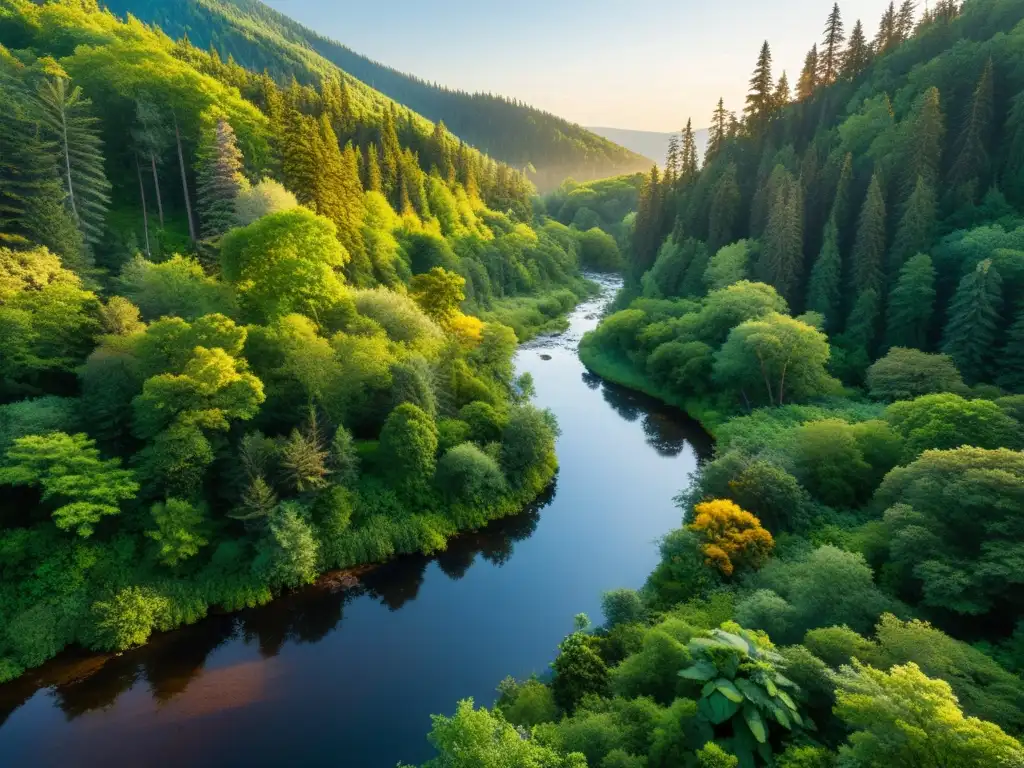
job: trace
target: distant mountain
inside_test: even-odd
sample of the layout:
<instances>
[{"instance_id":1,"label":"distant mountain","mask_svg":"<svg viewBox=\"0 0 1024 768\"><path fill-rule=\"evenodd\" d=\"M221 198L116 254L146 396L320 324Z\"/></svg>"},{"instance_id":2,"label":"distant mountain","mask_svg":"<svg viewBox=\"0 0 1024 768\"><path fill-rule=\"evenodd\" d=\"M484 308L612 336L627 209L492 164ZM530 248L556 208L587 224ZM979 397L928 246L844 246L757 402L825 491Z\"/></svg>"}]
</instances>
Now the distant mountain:
<instances>
[{"instance_id":1,"label":"distant mountain","mask_svg":"<svg viewBox=\"0 0 1024 768\"><path fill-rule=\"evenodd\" d=\"M659 167L664 165L671 133L666 133L605 127L587 127L588 130L634 152L657 161ZM695 130L695 135L699 155L702 159L708 142L708 129Z\"/></svg>"},{"instance_id":2,"label":"distant mountain","mask_svg":"<svg viewBox=\"0 0 1024 768\"><path fill-rule=\"evenodd\" d=\"M564 119L514 100L492 95L451 90L385 66L315 32L257 0L104 0L107 8L120 15L130 14L145 22L158 24L171 38L186 36L199 48L215 48L222 58L230 57L248 69L267 70L278 79L296 78L305 83L315 82L336 67L432 121L443 121L452 133L496 159L521 169L532 167L529 176L542 192L557 187L567 176L582 181L639 171L649 167L651 160Z\"/></svg>"}]
</instances>

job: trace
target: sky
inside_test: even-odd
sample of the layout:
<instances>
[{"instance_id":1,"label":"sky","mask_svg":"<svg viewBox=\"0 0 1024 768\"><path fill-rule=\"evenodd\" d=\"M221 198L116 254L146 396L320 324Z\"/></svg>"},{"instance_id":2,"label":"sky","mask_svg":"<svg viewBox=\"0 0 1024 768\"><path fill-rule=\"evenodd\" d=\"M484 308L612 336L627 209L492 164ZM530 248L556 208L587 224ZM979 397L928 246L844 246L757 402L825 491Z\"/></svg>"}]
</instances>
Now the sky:
<instances>
[{"instance_id":1,"label":"sky","mask_svg":"<svg viewBox=\"0 0 1024 768\"><path fill-rule=\"evenodd\" d=\"M740 111L761 43L767 38L772 48L776 77L784 68L794 85L809 47L819 39L831 5L829 0L573 0L519 0L513 3L478 0L388 0L381 2L342 0L264 0L279 11L377 61L428 80L464 90L493 92L516 98L580 124L667 132L677 130L692 116L695 127L705 127L720 95L728 108ZM889 0L845 0L840 6L848 32L859 17L870 39Z\"/></svg>"}]
</instances>

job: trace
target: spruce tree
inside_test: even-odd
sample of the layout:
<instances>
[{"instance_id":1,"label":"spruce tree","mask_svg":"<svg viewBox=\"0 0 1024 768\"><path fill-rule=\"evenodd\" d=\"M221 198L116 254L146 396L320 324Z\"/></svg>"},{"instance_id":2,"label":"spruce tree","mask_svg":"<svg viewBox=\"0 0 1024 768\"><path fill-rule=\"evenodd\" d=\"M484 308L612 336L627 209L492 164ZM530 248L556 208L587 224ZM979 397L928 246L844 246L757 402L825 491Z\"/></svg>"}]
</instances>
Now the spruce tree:
<instances>
[{"instance_id":1,"label":"spruce tree","mask_svg":"<svg viewBox=\"0 0 1024 768\"><path fill-rule=\"evenodd\" d=\"M945 133L944 120L940 105L939 89L931 87L919 99L911 116L900 124L902 151L902 172L901 197L904 201L909 197L917 183L918 177L923 177L924 181L934 189L938 188Z\"/></svg>"},{"instance_id":2,"label":"spruce tree","mask_svg":"<svg viewBox=\"0 0 1024 768\"><path fill-rule=\"evenodd\" d=\"M746 98L746 105L744 111L744 118L747 131L755 137L762 135L773 110L774 91L771 68L772 64L772 57L770 47L766 39L762 45L754 71L749 83L749 92Z\"/></svg>"},{"instance_id":3,"label":"spruce tree","mask_svg":"<svg viewBox=\"0 0 1024 768\"><path fill-rule=\"evenodd\" d=\"M884 262L886 243L886 213L879 175L875 173L872 177L860 215L852 253L853 287L860 293L871 288L880 293L882 287Z\"/></svg>"},{"instance_id":4,"label":"spruce tree","mask_svg":"<svg viewBox=\"0 0 1024 768\"><path fill-rule=\"evenodd\" d=\"M805 101L809 99L813 96L818 84L819 57L816 43L806 55L805 60L797 86L797 101Z\"/></svg>"},{"instance_id":5,"label":"spruce tree","mask_svg":"<svg viewBox=\"0 0 1024 768\"><path fill-rule=\"evenodd\" d=\"M883 15L879 25L879 29L876 35L873 47L876 54L881 55L886 53L896 46L899 42L897 35L897 15L894 3L891 2Z\"/></svg>"},{"instance_id":6,"label":"spruce tree","mask_svg":"<svg viewBox=\"0 0 1024 768\"><path fill-rule=\"evenodd\" d=\"M91 114L92 101L85 97L80 87L70 85L70 81L62 74L42 80L38 93L39 113L48 136L56 148L59 168L69 210L85 241L90 244L98 243L104 234L106 213L110 203L111 185L105 174L101 139L98 128L99 120Z\"/></svg>"},{"instance_id":7,"label":"spruce tree","mask_svg":"<svg viewBox=\"0 0 1024 768\"><path fill-rule=\"evenodd\" d=\"M377 148L376 144L370 144L365 157L365 171L363 179L364 188L369 192L382 192L382 180Z\"/></svg>"},{"instance_id":8,"label":"spruce tree","mask_svg":"<svg viewBox=\"0 0 1024 768\"><path fill-rule=\"evenodd\" d=\"M1024 204L1024 91L1015 97L1006 122L1006 140L1003 142L1006 148L1005 166L1002 179L1002 187L1011 199L1020 204Z\"/></svg>"},{"instance_id":9,"label":"spruce tree","mask_svg":"<svg viewBox=\"0 0 1024 768\"><path fill-rule=\"evenodd\" d=\"M231 229L235 221L235 203L245 181L243 173L243 159L233 128L224 117L217 117L203 131L197 158L197 207L200 220L202 238L209 240L219 237Z\"/></svg>"},{"instance_id":10,"label":"spruce tree","mask_svg":"<svg viewBox=\"0 0 1024 768\"><path fill-rule=\"evenodd\" d=\"M792 96L787 74L783 71L777 83L773 100L773 111L778 111L782 109L790 103Z\"/></svg>"},{"instance_id":11,"label":"spruce tree","mask_svg":"<svg viewBox=\"0 0 1024 768\"><path fill-rule=\"evenodd\" d=\"M802 249L803 243L803 197L799 186L789 173L776 190L762 241L759 268L761 280L775 287L791 306L795 306L795 299L801 283L804 261Z\"/></svg>"},{"instance_id":12,"label":"spruce tree","mask_svg":"<svg viewBox=\"0 0 1024 768\"><path fill-rule=\"evenodd\" d=\"M1024 394L1024 309L1018 313L1015 321L1009 330L1006 343L1002 349L999 358L999 374L997 382L1000 387L1015 393Z\"/></svg>"},{"instance_id":13,"label":"spruce tree","mask_svg":"<svg viewBox=\"0 0 1024 768\"><path fill-rule=\"evenodd\" d=\"M720 152L729 136L729 113L724 106L724 100L720 98L715 108L709 130L709 138L706 150L705 165Z\"/></svg>"},{"instance_id":14,"label":"spruce tree","mask_svg":"<svg viewBox=\"0 0 1024 768\"><path fill-rule=\"evenodd\" d=\"M699 170L700 163L697 150L697 146L694 131L692 127L692 120L688 118L686 126L682 133L682 138L680 150L680 167L679 172L681 180L685 181L689 181L695 178Z\"/></svg>"},{"instance_id":15,"label":"spruce tree","mask_svg":"<svg viewBox=\"0 0 1024 768\"><path fill-rule=\"evenodd\" d=\"M851 189L853 177L853 158L852 153L847 153L844 158L836 185L832 204L831 217L835 222L837 228L840 247L842 250L848 242L848 235L847 230L852 217L853 208L851 202Z\"/></svg>"},{"instance_id":16,"label":"spruce tree","mask_svg":"<svg viewBox=\"0 0 1024 768\"><path fill-rule=\"evenodd\" d=\"M708 249L710 253L717 253L718 249L734 241L737 235L736 227L740 209L741 195L737 180L737 171L735 163L730 163L713 188L708 227Z\"/></svg>"},{"instance_id":17,"label":"spruce tree","mask_svg":"<svg viewBox=\"0 0 1024 768\"><path fill-rule=\"evenodd\" d=\"M826 225L822 248L812 270L809 283L806 305L806 310L820 313L825 319L825 330L835 330L842 304L842 261L835 218L831 217Z\"/></svg>"},{"instance_id":18,"label":"spruce tree","mask_svg":"<svg viewBox=\"0 0 1024 768\"><path fill-rule=\"evenodd\" d=\"M284 121L284 133L282 139L282 156L281 161L283 181L288 190L292 192L300 203L315 208L316 202L322 139L318 124L314 119L303 114L296 108L289 106L286 110Z\"/></svg>"},{"instance_id":19,"label":"spruce tree","mask_svg":"<svg viewBox=\"0 0 1024 768\"><path fill-rule=\"evenodd\" d=\"M383 192L395 205L398 201L399 193L398 187L399 175L399 168L401 161L401 150L395 126L394 116L391 110L385 109L381 134L381 149L380 166Z\"/></svg>"},{"instance_id":20,"label":"spruce tree","mask_svg":"<svg viewBox=\"0 0 1024 768\"><path fill-rule=\"evenodd\" d=\"M668 147L666 155L665 168L666 183L671 185L679 177L680 171L680 148L679 137L675 134L671 134L669 140Z\"/></svg>"},{"instance_id":21,"label":"spruce tree","mask_svg":"<svg viewBox=\"0 0 1024 768\"><path fill-rule=\"evenodd\" d=\"M657 167L653 166L640 194L633 235L634 266L638 277L642 276L654 263L661 240L662 226L663 191Z\"/></svg>"},{"instance_id":22,"label":"spruce tree","mask_svg":"<svg viewBox=\"0 0 1024 768\"><path fill-rule=\"evenodd\" d=\"M844 28L838 3L834 3L833 8L828 17L823 35L818 64L818 82L826 87L836 81L842 65L842 44L845 40Z\"/></svg>"},{"instance_id":23,"label":"spruce tree","mask_svg":"<svg viewBox=\"0 0 1024 768\"><path fill-rule=\"evenodd\" d=\"M901 43L909 40L915 28L916 8L916 4L915 0L904 0L896 16L895 31L896 40Z\"/></svg>"},{"instance_id":24,"label":"spruce tree","mask_svg":"<svg viewBox=\"0 0 1024 768\"><path fill-rule=\"evenodd\" d=\"M842 68L842 76L851 81L866 69L871 59L871 47L866 38L861 21L858 19L853 28L843 57Z\"/></svg>"},{"instance_id":25,"label":"spruce tree","mask_svg":"<svg viewBox=\"0 0 1024 768\"><path fill-rule=\"evenodd\" d=\"M898 280L889 297L887 317L886 343L887 347L901 347L927 350L929 343L929 333L933 317L936 293L935 284L936 273L930 257L922 252L909 258L901 269Z\"/></svg>"},{"instance_id":26,"label":"spruce tree","mask_svg":"<svg viewBox=\"0 0 1024 768\"><path fill-rule=\"evenodd\" d=\"M951 356L967 382L971 384L989 380L993 367L1002 309L1002 279L990 260L986 259L962 279L951 304L942 351Z\"/></svg>"},{"instance_id":27,"label":"spruce tree","mask_svg":"<svg viewBox=\"0 0 1024 768\"><path fill-rule=\"evenodd\" d=\"M956 156L948 175L948 185L952 194L953 206L973 205L983 189L987 188L990 169L990 161L988 147L992 139L993 117L993 62L989 57L974 90L957 142Z\"/></svg>"},{"instance_id":28,"label":"spruce tree","mask_svg":"<svg viewBox=\"0 0 1024 768\"><path fill-rule=\"evenodd\" d=\"M894 277L902 268L905 262L915 254L928 251L931 247L935 232L937 215L937 203L934 189L920 176L912 194L907 203L889 253L888 274Z\"/></svg>"},{"instance_id":29,"label":"spruce tree","mask_svg":"<svg viewBox=\"0 0 1024 768\"><path fill-rule=\"evenodd\" d=\"M872 286L859 292L849 316L843 336L844 345L860 354L855 355L866 364L856 367L866 367L874 358L875 347L878 336L882 305L879 291Z\"/></svg>"}]
</instances>

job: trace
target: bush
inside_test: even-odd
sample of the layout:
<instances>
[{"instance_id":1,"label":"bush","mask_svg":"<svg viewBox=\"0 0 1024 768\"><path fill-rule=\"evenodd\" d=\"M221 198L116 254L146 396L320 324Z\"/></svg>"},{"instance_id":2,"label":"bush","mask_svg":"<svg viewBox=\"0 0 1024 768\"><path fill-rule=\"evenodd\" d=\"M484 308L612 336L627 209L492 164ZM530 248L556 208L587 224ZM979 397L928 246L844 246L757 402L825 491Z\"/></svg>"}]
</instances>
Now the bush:
<instances>
[{"instance_id":1,"label":"bush","mask_svg":"<svg viewBox=\"0 0 1024 768\"><path fill-rule=\"evenodd\" d=\"M436 484L448 500L463 502L476 505L488 505L505 491L505 481L497 462L472 443L464 443L449 450L438 463L436 474Z\"/></svg>"},{"instance_id":2,"label":"bush","mask_svg":"<svg viewBox=\"0 0 1024 768\"><path fill-rule=\"evenodd\" d=\"M146 642L161 616L168 608L168 600L148 589L133 586L122 589L109 599L95 602L91 609L93 620L90 647L98 650L120 651Z\"/></svg>"}]
</instances>

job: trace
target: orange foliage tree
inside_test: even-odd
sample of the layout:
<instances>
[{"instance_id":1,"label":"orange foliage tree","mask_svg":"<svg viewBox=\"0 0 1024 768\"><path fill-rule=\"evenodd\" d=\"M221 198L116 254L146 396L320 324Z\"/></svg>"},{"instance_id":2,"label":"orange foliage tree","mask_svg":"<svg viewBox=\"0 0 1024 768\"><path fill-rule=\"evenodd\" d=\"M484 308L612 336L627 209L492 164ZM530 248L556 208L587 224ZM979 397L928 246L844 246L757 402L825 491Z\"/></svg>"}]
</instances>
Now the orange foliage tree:
<instances>
[{"instance_id":1,"label":"orange foliage tree","mask_svg":"<svg viewBox=\"0 0 1024 768\"><path fill-rule=\"evenodd\" d=\"M759 519L730 500L715 499L695 505L695 516L688 528L702 538L702 551L708 565L717 568L724 576L731 576L737 567L760 568L774 549L774 541L771 533L762 527Z\"/></svg>"}]
</instances>

